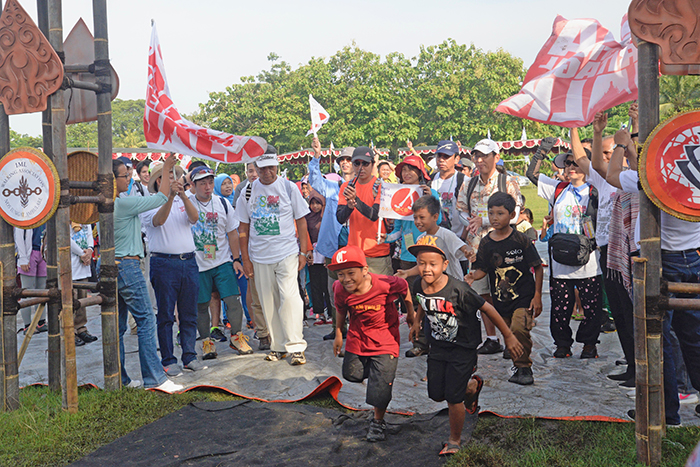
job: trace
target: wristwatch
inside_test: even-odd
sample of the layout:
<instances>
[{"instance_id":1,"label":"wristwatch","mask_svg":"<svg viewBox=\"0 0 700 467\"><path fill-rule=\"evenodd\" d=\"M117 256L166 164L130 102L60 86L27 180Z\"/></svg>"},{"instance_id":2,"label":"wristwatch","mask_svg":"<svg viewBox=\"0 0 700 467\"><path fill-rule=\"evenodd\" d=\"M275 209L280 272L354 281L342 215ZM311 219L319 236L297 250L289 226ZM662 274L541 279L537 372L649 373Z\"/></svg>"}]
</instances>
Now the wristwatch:
<instances>
[{"instance_id":1,"label":"wristwatch","mask_svg":"<svg viewBox=\"0 0 700 467\"><path fill-rule=\"evenodd\" d=\"M616 144L614 148L615 149L619 148L618 147L622 148L626 151L627 150L627 146L622 144Z\"/></svg>"}]
</instances>

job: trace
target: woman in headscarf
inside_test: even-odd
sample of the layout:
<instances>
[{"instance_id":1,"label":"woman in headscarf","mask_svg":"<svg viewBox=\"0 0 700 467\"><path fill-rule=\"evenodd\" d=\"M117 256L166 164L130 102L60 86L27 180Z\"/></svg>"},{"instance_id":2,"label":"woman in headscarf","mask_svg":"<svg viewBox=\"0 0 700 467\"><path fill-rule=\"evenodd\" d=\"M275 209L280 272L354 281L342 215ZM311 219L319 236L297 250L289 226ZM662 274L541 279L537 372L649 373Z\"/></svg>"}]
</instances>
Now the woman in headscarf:
<instances>
[{"instance_id":1,"label":"woman in headscarf","mask_svg":"<svg viewBox=\"0 0 700 467\"><path fill-rule=\"evenodd\" d=\"M233 199L234 187L233 182L231 178L228 174L221 174L215 177L215 184L214 193L228 200L233 207Z\"/></svg>"}]
</instances>

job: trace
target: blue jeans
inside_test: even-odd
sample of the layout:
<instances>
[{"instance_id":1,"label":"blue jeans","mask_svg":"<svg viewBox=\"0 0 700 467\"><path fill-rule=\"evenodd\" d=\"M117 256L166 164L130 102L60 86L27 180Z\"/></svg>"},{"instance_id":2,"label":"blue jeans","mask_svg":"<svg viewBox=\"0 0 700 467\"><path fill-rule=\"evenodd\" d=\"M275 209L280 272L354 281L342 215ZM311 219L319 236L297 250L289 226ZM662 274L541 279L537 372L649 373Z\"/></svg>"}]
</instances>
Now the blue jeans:
<instances>
[{"instance_id":1,"label":"blue jeans","mask_svg":"<svg viewBox=\"0 0 700 467\"><path fill-rule=\"evenodd\" d=\"M158 311L157 316L157 333L161 356L161 362L164 367L178 362L173 353L173 330L175 305L177 304L179 321L180 341L182 348L181 362L185 365L196 359L195 345L197 329L197 300L199 289L199 271L194 254L189 258L184 260L177 257L159 257L152 254L150 260L150 280L155 293Z\"/></svg>"},{"instance_id":2,"label":"blue jeans","mask_svg":"<svg viewBox=\"0 0 700 467\"><path fill-rule=\"evenodd\" d=\"M671 326L676 334L691 383L696 390L700 390L700 310L669 310L663 320L664 349L664 391L666 418L667 423L680 423L677 378L671 338ZM694 252L662 253L662 259L663 277L670 282L681 282L696 283L700 282L700 255ZM678 294L678 298L698 298L698 295Z\"/></svg>"},{"instance_id":3,"label":"blue jeans","mask_svg":"<svg viewBox=\"0 0 700 467\"><path fill-rule=\"evenodd\" d=\"M138 334L139 358L144 387L149 388L158 386L165 382L167 378L158 356L155 328L156 319L150 301L147 286L140 268L140 261L133 259L123 259L118 265L118 276L117 280L118 292L119 336L122 385L128 385L131 381L124 366L125 356L123 337L128 328L127 321L128 311L132 314L137 324Z\"/></svg>"}]
</instances>

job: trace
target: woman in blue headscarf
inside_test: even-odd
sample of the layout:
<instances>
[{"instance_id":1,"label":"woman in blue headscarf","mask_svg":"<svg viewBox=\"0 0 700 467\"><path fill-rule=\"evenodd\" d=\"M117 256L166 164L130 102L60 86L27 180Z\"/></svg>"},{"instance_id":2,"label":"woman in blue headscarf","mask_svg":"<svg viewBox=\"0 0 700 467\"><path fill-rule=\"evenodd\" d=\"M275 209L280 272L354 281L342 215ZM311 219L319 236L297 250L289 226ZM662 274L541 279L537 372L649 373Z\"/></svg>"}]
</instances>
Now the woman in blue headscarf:
<instances>
[{"instance_id":1,"label":"woman in blue headscarf","mask_svg":"<svg viewBox=\"0 0 700 467\"><path fill-rule=\"evenodd\" d=\"M234 191L234 187L233 182L230 176L226 174L221 174L215 177L215 184L214 193L227 199L232 206L234 197L233 195Z\"/></svg>"}]
</instances>

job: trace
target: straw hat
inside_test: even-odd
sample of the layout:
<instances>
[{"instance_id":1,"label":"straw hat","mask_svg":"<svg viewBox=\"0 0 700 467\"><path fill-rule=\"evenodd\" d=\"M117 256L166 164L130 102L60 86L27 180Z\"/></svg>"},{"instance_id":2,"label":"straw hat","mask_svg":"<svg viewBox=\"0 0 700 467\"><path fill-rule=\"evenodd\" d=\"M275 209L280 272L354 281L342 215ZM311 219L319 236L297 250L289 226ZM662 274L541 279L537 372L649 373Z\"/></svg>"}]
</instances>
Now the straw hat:
<instances>
[{"instance_id":1,"label":"straw hat","mask_svg":"<svg viewBox=\"0 0 700 467\"><path fill-rule=\"evenodd\" d=\"M155 186L156 181L161 177L163 168L163 162L155 162L151 167L151 177L148 184L148 188L149 192L153 193L157 193ZM183 177L185 173L183 168L177 164L174 168L176 180Z\"/></svg>"}]
</instances>

